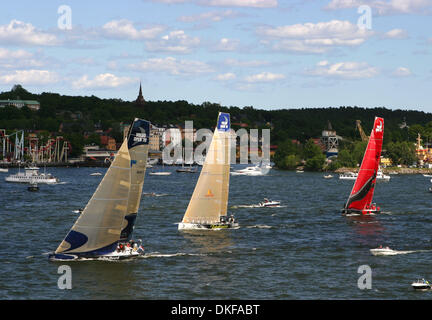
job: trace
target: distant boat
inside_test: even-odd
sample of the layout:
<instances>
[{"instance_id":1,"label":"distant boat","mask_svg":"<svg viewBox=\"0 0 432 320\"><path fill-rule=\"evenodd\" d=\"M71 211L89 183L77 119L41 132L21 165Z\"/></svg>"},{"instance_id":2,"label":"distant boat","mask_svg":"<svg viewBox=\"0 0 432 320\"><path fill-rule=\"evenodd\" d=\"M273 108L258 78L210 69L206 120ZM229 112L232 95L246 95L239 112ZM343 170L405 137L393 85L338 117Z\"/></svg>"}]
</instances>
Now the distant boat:
<instances>
[{"instance_id":1,"label":"distant boat","mask_svg":"<svg viewBox=\"0 0 432 320\"><path fill-rule=\"evenodd\" d=\"M264 201L260 202L259 205L261 207L276 207L280 206L281 201L273 201L266 198L264 198Z\"/></svg>"},{"instance_id":2,"label":"distant boat","mask_svg":"<svg viewBox=\"0 0 432 320\"><path fill-rule=\"evenodd\" d=\"M230 114L220 112L218 117L217 126L215 130L199 177L190 201L182 221L178 225L178 230L209 229L217 229L238 228L239 226L232 215L228 218L227 213L229 188L230 166L230 143L231 139L230 132Z\"/></svg>"},{"instance_id":3,"label":"distant boat","mask_svg":"<svg viewBox=\"0 0 432 320\"><path fill-rule=\"evenodd\" d=\"M150 174L148 175L157 176L166 176L171 175L172 172L168 171L152 171L148 173ZM163 170L164 170L164 162L162 162L162 166Z\"/></svg>"},{"instance_id":4,"label":"distant boat","mask_svg":"<svg viewBox=\"0 0 432 320\"><path fill-rule=\"evenodd\" d=\"M424 177L432 177L432 175L428 174L423 174Z\"/></svg>"},{"instance_id":5,"label":"distant boat","mask_svg":"<svg viewBox=\"0 0 432 320\"><path fill-rule=\"evenodd\" d=\"M411 285L414 290L420 291L424 291L431 290L432 288L431 284L426 280L424 279L418 279L418 280L412 283Z\"/></svg>"},{"instance_id":6,"label":"distant boat","mask_svg":"<svg viewBox=\"0 0 432 320\"><path fill-rule=\"evenodd\" d=\"M7 173L8 172L8 168L0 168L0 173Z\"/></svg>"},{"instance_id":7,"label":"distant boat","mask_svg":"<svg viewBox=\"0 0 432 320\"><path fill-rule=\"evenodd\" d=\"M86 206L65 238L54 253L49 254L49 259L53 261L88 260L121 260L136 257L144 253L140 240L137 242L131 241L132 234L140 203L146 168L146 162L148 154L150 129L150 122L136 118L130 128L128 134L102 180Z\"/></svg>"},{"instance_id":8,"label":"distant boat","mask_svg":"<svg viewBox=\"0 0 432 320\"><path fill-rule=\"evenodd\" d=\"M36 182L33 180L28 187L28 191L38 191L39 189L39 188Z\"/></svg>"},{"instance_id":9,"label":"distant boat","mask_svg":"<svg viewBox=\"0 0 432 320\"><path fill-rule=\"evenodd\" d=\"M328 174L330 175L326 175L322 176L325 178L323 179L329 179L333 178L333 175Z\"/></svg>"},{"instance_id":10,"label":"distant boat","mask_svg":"<svg viewBox=\"0 0 432 320\"><path fill-rule=\"evenodd\" d=\"M346 180L356 180L357 178L357 173L350 172L346 172L344 173L343 173L339 175L339 179Z\"/></svg>"},{"instance_id":11,"label":"distant boat","mask_svg":"<svg viewBox=\"0 0 432 320\"><path fill-rule=\"evenodd\" d=\"M91 173L90 176L98 176L102 175L102 173L96 172L95 173Z\"/></svg>"},{"instance_id":12,"label":"distant boat","mask_svg":"<svg viewBox=\"0 0 432 320\"><path fill-rule=\"evenodd\" d=\"M29 166L24 169L22 173L19 167L19 173L10 175L4 179L6 182L21 183L30 183L33 181L37 183L54 184L59 182L59 179L55 177L50 174L43 173L39 173L39 167Z\"/></svg>"},{"instance_id":13,"label":"distant boat","mask_svg":"<svg viewBox=\"0 0 432 320\"><path fill-rule=\"evenodd\" d=\"M349 197L342 211L343 214L369 214L380 213L380 208L373 204L372 203L373 196L376 182L377 174L382 147L384 128L384 119L376 116L374 124L359 172L356 180Z\"/></svg>"},{"instance_id":14,"label":"distant boat","mask_svg":"<svg viewBox=\"0 0 432 320\"><path fill-rule=\"evenodd\" d=\"M182 160L181 165L183 166L180 168L176 169L176 172L183 173L196 173L197 171L197 167L192 167L192 163L191 162L189 167L184 167L185 161ZM183 159L185 156L184 151L184 147L182 151L183 155Z\"/></svg>"}]
</instances>

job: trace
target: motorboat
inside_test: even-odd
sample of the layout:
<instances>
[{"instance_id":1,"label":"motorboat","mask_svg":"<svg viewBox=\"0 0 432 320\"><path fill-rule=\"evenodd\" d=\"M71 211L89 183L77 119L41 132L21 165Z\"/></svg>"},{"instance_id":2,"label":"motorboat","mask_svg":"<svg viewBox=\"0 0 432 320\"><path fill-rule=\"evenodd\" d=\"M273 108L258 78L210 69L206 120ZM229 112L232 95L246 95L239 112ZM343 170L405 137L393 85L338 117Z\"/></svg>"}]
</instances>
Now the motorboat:
<instances>
[{"instance_id":1,"label":"motorboat","mask_svg":"<svg viewBox=\"0 0 432 320\"><path fill-rule=\"evenodd\" d=\"M0 168L0 173L7 173L8 172L8 168Z\"/></svg>"},{"instance_id":2,"label":"motorboat","mask_svg":"<svg viewBox=\"0 0 432 320\"><path fill-rule=\"evenodd\" d=\"M358 175L357 173L351 172L346 172L344 173L343 173L339 175L339 179L346 180L356 180Z\"/></svg>"},{"instance_id":3,"label":"motorboat","mask_svg":"<svg viewBox=\"0 0 432 320\"><path fill-rule=\"evenodd\" d=\"M280 206L280 201L273 201L266 198L264 198L264 201L260 202L259 205L261 207L273 207Z\"/></svg>"},{"instance_id":4,"label":"motorboat","mask_svg":"<svg viewBox=\"0 0 432 320\"><path fill-rule=\"evenodd\" d=\"M260 176L265 175L263 172L262 168L258 166L250 166L240 170L236 170L232 172L231 171L231 175L241 175L256 176Z\"/></svg>"},{"instance_id":5,"label":"motorboat","mask_svg":"<svg viewBox=\"0 0 432 320\"><path fill-rule=\"evenodd\" d=\"M371 249L370 250L371 254L375 256L393 255L395 255L399 253L399 252L389 248L390 247L384 247L380 246L379 248Z\"/></svg>"},{"instance_id":6,"label":"motorboat","mask_svg":"<svg viewBox=\"0 0 432 320\"><path fill-rule=\"evenodd\" d=\"M36 182L35 181L31 181L33 182L30 182L30 184L27 189L29 190L27 191L38 191L39 189L39 188Z\"/></svg>"},{"instance_id":7,"label":"motorboat","mask_svg":"<svg viewBox=\"0 0 432 320\"><path fill-rule=\"evenodd\" d=\"M379 180L389 181L390 179L390 175L385 175L381 169L382 168L379 168L377 174L376 179Z\"/></svg>"},{"instance_id":8,"label":"motorboat","mask_svg":"<svg viewBox=\"0 0 432 320\"><path fill-rule=\"evenodd\" d=\"M424 279L419 279L411 284L411 285L414 290L421 291L426 291L432 289L432 287L430 283L426 280L423 278Z\"/></svg>"},{"instance_id":9,"label":"motorboat","mask_svg":"<svg viewBox=\"0 0 432 320\"><path fill-rule=\"evenodd\" d=\"M324 179L329 179L333 178L333 175L329 175L331 174L327 175L324 175Z\"/></svg>"},{"instance_id":10,"label":"motorboat","mask_svg":"<svg viewBox=\"0 0 432 320\"><path fill-rule=\"evenodd\" d=\"M59 182L59 179L55 177L50 174L43 173L39 173L39 168L37 167L26 167L23 172L20 171L16 174L9 175L9 176L5 178L6 183L7 182L22 183L29 183L33 182L37 183L54 184Z\"/></svg>"}]
</instances>

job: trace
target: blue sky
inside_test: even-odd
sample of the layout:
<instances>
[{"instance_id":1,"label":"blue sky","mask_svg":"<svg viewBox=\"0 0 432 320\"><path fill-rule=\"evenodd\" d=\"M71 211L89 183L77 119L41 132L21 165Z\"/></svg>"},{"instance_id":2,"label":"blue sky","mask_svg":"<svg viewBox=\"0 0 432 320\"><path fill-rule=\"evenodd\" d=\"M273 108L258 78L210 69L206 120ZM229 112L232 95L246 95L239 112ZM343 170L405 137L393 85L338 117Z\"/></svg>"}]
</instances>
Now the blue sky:
<instances>
[{"instance_id":1,"label":"blue sky","mask_svg":"<svg viewBox=\"0 0 432 320\"><path fill-rule=\"evenodd\" d=\"M18 0L11 2L2 2L0 13L0 91L8 91L17 82L32 92L56 92L69 95L94 95L105 98L135 99L142 80L144 98L148 100L184 100L199 104L207 100L227 106L252 106L265 109L353 106L410 109L432 112L432 21L432 0L327 0L323 1L245 0L138 0L116 1L47 1L41 2ZM69 6L71 15L59 10L62 5ZM358 12L359 6L366 6L366 11Z\"/></svg>"}]
</instances>

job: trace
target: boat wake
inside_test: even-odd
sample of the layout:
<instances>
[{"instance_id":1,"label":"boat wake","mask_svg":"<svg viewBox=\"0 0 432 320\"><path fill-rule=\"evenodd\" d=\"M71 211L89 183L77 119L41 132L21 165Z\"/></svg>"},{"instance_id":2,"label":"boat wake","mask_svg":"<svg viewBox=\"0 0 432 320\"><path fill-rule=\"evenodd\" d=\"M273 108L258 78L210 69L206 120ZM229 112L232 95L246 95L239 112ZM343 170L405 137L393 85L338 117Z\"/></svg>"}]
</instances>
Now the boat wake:
<instances>
[{"instance_id":1,"label":"boat wake","mask_svg":"<svg viewBox=\"0 0 432 320\"><path fill-rule=\"evenodd\" d=\"M206 254L202 254L186 253L181 252L177 253L169 254L164 254L157 252L150 252L152 253L147 253L139 257L142 258L165 258L169 257L188 256L206 256Z\"/></svg>"},{"instance_id":2,"label":"boat wake","mask_svg":"<svg viewBox=\"0 0 432 320\"><path fill-rule=\"evenodd\" d=\"M255 205L235 205L231 207L232 209L243 208L284 208L288 206L281 205L269 206L265 207L261 205L253 204Z\"/></svg>"},{"instance_id":3,"label":"boat wake","mask_svg":"<svg viewBox=\"0 0 432 320\"><path fill-rule=\"evenodd\" d=\"M247 226L247 228L251 228L266 229L270 229L275 227L271 226L259 224L260 225Z\"/></svg>"},{"instance_id":4,"label":"boat wake","mask_svg":"<svg viewBox=\"0 0 432 320\"><path fill-rule=\"evenodd\" d=\"M144 196L148 196L159 197L168 196L169 194L164 193L160 194L154 193L143 193Z\"/></svg>"},{"instance_id":5,"label":"boat wake","mask_svg":"<svg viewBox=\"0 0 432 320\"><path fill-rule=\"evenodd\" d=\"M406 254L423 252L427 252L432 251L432 250L414 250L402 251L390 249L370 249L371 254L375 256L388 256Z\"/></svg>"}]
</instances>

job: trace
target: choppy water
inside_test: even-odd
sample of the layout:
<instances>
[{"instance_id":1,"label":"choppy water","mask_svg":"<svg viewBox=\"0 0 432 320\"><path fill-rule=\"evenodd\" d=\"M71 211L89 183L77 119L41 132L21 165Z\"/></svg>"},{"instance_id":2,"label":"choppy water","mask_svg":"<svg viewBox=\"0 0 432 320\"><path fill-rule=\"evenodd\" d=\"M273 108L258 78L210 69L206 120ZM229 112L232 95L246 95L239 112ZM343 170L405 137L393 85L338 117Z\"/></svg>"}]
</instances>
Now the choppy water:
<instances>
[{"instance_id":1,"label":"choppy water","mask_svg":"<svg viewBox=\"0 0 432 320\"><path fill-rule=\"evenodd\" d=\"M373 217L341 217L340 210L352 187L354 181L341 181L336 178L323 180L323 174L285 172L274 170L266 177L232 176L230 183L229 211L235 214L242 227L237 230L179 233L175 223L181 221L199 174L182 174L174 172L171 176L146 176L143 193L167 194L159 197L143 195L134 235L135 239L141 238L147 251L145 258L124 262L95 261L67 263L72 269L72 290L61 290L57 287L59 263L49 262L45 253L56 248L79 215L73 211L85 206L103 176L89 176L94 171L105 172L103 168L50 168L46 170L58 177L65 183L52 186L40 185L40 192L28 192L25 185L4 183L5 173L0 175L0 299L7 299L431 299L432 292L414 292L410 284L419 277L432 279L432 242L432 194L427 191L431 181L421 175L394 175L389 182L378 183L374 199L386 213ZM398 250L426 250L421 252L391 256L372 256L368 250L382 244ZM369 265L372 270L372 290L361 290L356 286L360 275L357 271L360 265ZM282 208L256 208L246 207L257 203L265 197L282 201Z\"/></svg>"}]
</instances>

